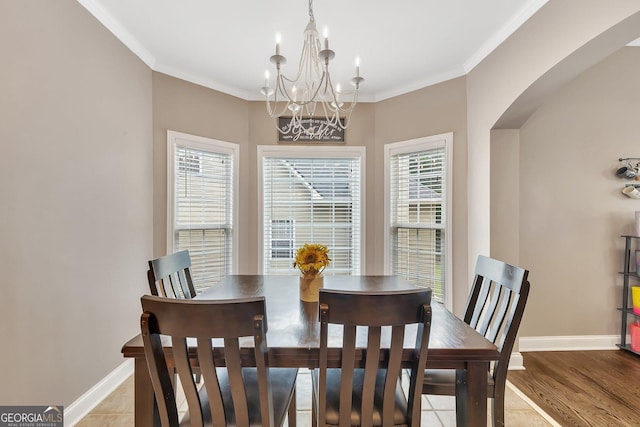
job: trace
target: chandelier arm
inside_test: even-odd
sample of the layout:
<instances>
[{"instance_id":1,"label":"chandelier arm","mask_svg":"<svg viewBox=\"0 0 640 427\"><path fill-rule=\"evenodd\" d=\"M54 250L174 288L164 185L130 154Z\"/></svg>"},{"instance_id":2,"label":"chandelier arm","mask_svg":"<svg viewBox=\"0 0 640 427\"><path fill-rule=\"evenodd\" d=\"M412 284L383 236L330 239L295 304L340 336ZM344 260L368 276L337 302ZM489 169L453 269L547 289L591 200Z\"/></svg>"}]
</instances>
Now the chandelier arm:
<instances>
[{"instance_id":1,"label":"chandelier arm","mask_svg":"<svg viewBox=\"0 0 640 427\"><path fill-rule=\"evenodd\" d=\"M327 79L329 82L329 86L331 90L331 93L335 107L332 111L336 111L338 113L348 113L352 112L357 102L357 97L358 91L352 91L353 97L348 108L342 108L339 102L335 91L330 79L330 76L327 72Z\"/></svg>"},{"instance_id":2,"label":"chandelier arm","mask_svg":"<svg viewBox=\"0 0 640 427\"><path fill-rule=\"evenodd\" d=\"M340 127L344 130L348 127L350 122L352 113L356 104L358 99L358 94L356 90L352 103L350 104L350 108L345 110L346 115L345 119L344 124L340 123Z\"/></svg>"},{"instance_id":3,"label":"chandelier arm","mask_svg":"<svg viewBox=\"0 0 640 427\"><path fill-rule=\"evenodd\" d=\"M322 86L322 82L325 80L326 76L323 74L321 78L320 84L318 86L315 90L313 94L309 99L304 105L308 104L312 102L316 102L318 101L313 101L317 98L318 94L319 93Z\"/></svg>"},{"instance_id":4,"label":"chandelier arm","mask_svg":"<svg viewBox=\"0 0 640 427\"><path fill-rule=\"evenodd\" d=\"M335 110L331 109L330 104L323 100L322 105L322 110L324 114L323 114L328 126L335 126L337 121L339 121L339 119Z\"/></svg>"},{"instance_id":5,"label":"chandelier arm","mask_svg":"<svg viewBox=\"0 0 640 427\"><path fill-rule=\"evenodd\" d=\"M304 101L288 101L294 103L301 106L304 106L314 102L319 102L314 100L320 91L320 86L318 86L313 93L313 95L308 100ZM286 89L286 87L283 83L280 87L281 87L281 94L290 100L294 99L290 95ZM287 81L295 85L296 81L289 79L285 76L280 76ZM322 78L324 79L324 75Z\"/></svg>"},{"instance_id":6,"label":"chandelier arm","mask_svg":"<svg viewBox=\"0 0 640 427\"><path fill-rule=\"evenodd\" d=\"M269 114L272 118L280 116L286 113L289 105L289 101L278 101L277 96L278 92L281 92L285 98L287 98L286 94L282 92L282 85L278 82L275 89L274 94L274 98L272 102L268 97L266 97L267 103L267 110ZM278 112L275 111L277 108L278 103L281 103L284 102L284 105L280 111ZM273 102L274 106L272 108L271 104Z\"/></svg>"},{"instance_id":7,"label":"chandelier arm","mask_svg":"<svg viewBox=\"0 0 640 427\"><path fill-rule=\"evenodd\" d=\"M350 108L346 114L344 122L344 125L340 125L343 130L347 128L349 125L351 119L352 111L353 113L353 108ZM354 103L353 105L355 105Z\"/></svg>"},{"instance_id":8,"label":"chandelier arm","mask_svg":"<svg viewBox=\"0 0 640 427\"><path fill-rule=\"evenodd\" d=\"M284 132L280 129L279 124L277 118L277 116L272 116L272 122L275 128L278 132L282 133Z\"/></svg>"},{"instance_id":9,"label":"chandelier arm","mask_svg":"<svg viewBox=\"0 0 640 427\"><path fill-rule=\"evenodd\" d=\"M326 120L333 126L337 125L340 121L340 119L339 115L337 111L332 111L333 114L332 115L331 119Z\"/></svg>"},{"instance_id":10,"label":"chandelier arm","mask_svg":"<svg viewBox=\"0 0 640 427\"><path fill-rule=\"evenodd\" d=\"M300 79L303 72L306 68L305 63L310 60L310 55L306 39L303 45L301 56L298 65L298 70L296 75L294 79L291 79L285 76L278 70L278 73L281 77L295 85Z\"/></svg>"},{"instance_id":11,"label":"chandelier arm","mask_svg":"<svg viewBox=\"0 0 640 427\"><path fill-rule=\"evenodd\" d=\"M354 108L357 102L357 98L356 98L349 102L348 101L349 107L346 108L338 107L338 111L341 113L350 113Z\"/></svg>"},{"instance_id":12,"label":"chandelier arm","mask_svg":"<svg viewBox=\"0 0 640 427\"><path fill-rule=\"evenodd\" d=\"M268 107L267 105L268 112L270 117L275 118L282 116L286 113L287 109L287 105L286 102L284 106L280 111L276 111L278 103L274 103L271 101L267 100ZM282 102L281 100L280 103Z\"/></svg>"},{"instance_id":13,"label":"chandelier arm","mask_svg":"<svg viewBox=\"0 0 640 427\"><path fill-rule=\"evenodd\" d=\"M308 51L308 44L306 40L303 44L302 52L300 58L300 60L298 66L298 70L296 76L293 80L288 80L294 83L300 80L303 71L306 67L305 66L306 61L307 61L310 54Z\"/></svg>"},{"instance_id":14,"label":"chandelier arm","mask_svg":"<svg viewBox=\"0 0 640 427\"><path fill-rule=\"evenodd\" d=\"M286 104L281 114L284 114L291 104L293 103L297 104L298 103L293 101L294 98L290 95L287 89L286 85L284 81L286 80L291 82L293 82L284 76L285 75L280 74L279 77L280 77L278 81L278 86L280 93L287 99Z\"/></svg>"},{"instance_id":15,"label":"chandelier arm","mask_svg":"<svg viewBox=\"0 0 640 427\"><path fill-rule=\"evenodd\" d=\"M326 78L325 87L326 85L325 94L326 94L328 88L331 96L331 100L335 108L332 108L332 111L340 111L340 107L338 99L331 80L331 77L327 69L323 75L323 78L326 74Z\"/></svg>"},{"instance_id":16,"label":"chandelier arm","mask_svg":"<svg viewBox=\"0 0 640 427\"><path fill-rule=\"evenodd\" d=\"M346 115L344 125L340 119L339 111L335 110L330 110L334 112L333 113L330 119L325 109L325 119L329 125L334 127L338 126L344 130L348 127L349 120L350 122L351 113L353 109L346 111L345 109Z\"/></svg>"}]
</instances>

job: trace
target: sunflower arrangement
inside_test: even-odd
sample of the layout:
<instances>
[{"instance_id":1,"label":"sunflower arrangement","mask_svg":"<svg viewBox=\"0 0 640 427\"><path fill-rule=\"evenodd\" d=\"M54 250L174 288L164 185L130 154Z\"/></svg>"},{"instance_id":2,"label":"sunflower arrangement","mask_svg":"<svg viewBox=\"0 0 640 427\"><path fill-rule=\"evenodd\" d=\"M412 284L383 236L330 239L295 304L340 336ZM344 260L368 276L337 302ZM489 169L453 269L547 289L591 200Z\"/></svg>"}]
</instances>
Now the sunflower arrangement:
<instances>
[{"instance_id":1,"label":"sunflower arrangement","mask_svg":"<svg viewBox=\"0 0 640 427\"><path fill-rule=\"evenodd\" d=\"M319 274L330 264L329 251L327 246L319 244L309 244L307 243L298 249L293 265L293 266L298 268L304 276L315 276Z\"/></svg>"}]
</instances>

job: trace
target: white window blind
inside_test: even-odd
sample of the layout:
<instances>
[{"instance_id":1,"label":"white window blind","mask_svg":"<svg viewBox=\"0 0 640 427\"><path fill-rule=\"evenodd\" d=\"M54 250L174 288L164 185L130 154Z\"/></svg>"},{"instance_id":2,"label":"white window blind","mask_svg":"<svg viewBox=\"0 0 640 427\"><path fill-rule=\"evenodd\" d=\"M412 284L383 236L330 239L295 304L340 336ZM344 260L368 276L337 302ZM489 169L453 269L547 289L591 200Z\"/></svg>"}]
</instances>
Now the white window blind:
<instances>
[{"instance_id":1,"label":"white window blind","mask_svg":"<svg viewBox=\"0 0 640 427\"><path fill-rule=\"evenodd\" d=\"M204 138L193 137L170 132L173 178L173 199L170 203L171 211L170 249L174 252L186 249L190 252L194 284L198 292L216 283L232 272L233 235L234 177L234 153L225 146L213 143L203 143Z\"/></svg>"},{"instance_id":2,"label":"white window blind","mask_svg":"<svg viewBox=\"0 0 640 427\"><path fill-rule=\"evenodd\" d=\"M295 243L294 234L295 228L293 220L287 219L281 220L272 220L271 227L271 246L272 250L271 255L272 258L281 258L290 260L295 257Z\"/></svg>"},{"instance_id":3,"label":"white window blind","mask_svg":"<svg viewBox=\"0 0 640 427\"><path fill-rule=\"evenodd\" d=\"M305 243L317 243L326 245L330 252L331 264L324 274L339 275L360 274L361 254L361 157L306 157L262 156L263 222L263 274L295 274L296 270L292 265L297 249ZM293 243L293 250L289 252L282 250L289 238Z\"/></svg>"},{"instance_id":4,"label":"white window blind","mask_svg":"<svg viewBox=\"0 0 640 427\"><path fill-rule=\"evenodd\" d=\"M444 141L437 141L432 143L412 144L407 147L397 146L389 151L388 161L389 179L389 237L391 261L391 273L402 276L415 285L432 287L434 299L444 302L446 297L447 261L448 254L446 230L448 213L447 206L446 157L447 153Z\"/></svg>"}]
</instances>

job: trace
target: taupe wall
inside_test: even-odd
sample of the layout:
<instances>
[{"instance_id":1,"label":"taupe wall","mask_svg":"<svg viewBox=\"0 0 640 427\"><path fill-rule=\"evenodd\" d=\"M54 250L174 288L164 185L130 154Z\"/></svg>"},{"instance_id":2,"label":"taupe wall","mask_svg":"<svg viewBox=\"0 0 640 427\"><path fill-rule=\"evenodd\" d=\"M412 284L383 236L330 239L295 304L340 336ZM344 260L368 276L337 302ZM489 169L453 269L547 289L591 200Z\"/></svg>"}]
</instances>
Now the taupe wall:
<instances>
[{"instance_id":1,"label":"taupe wall","mask_svg":"<svg viewBox=\"0 0 640 427\"><path fill-rule=\"evenodd\" d=\"M491 256L514 265L520 265L519 249L520 245L519 232L520 212L519 208L520 194L520 171L519 130L492 130L491 135L491 163L492 167L491 176L491 213L490 217L491 233Z\"/></svg>"},{"instance_id":2,"label":"taupe wall","mask_svg":"<svg viewBox=\"0 0 640 427\"><path fill-rule=\"evenodd\" d=\"M0 1L0 51L3 57L0 69L0 201L0 261L2 277L0 304L0 364L2 371L0 398L1 405L56 404L69 405L123 362L120 345L139 331L139 296L146 290L144 266L152 250L152 219L151 71L74 0Z\"/></svg>"},{"instance_id":3,"label":"taupe wall","mask_svg":"<svg viewBox=\"0 0 640 427\"><path fill-rule=\"evenodd\" d=\"M541 106L520 130L520 154L519 158L520 180L520 260L535 273L535 292L531 293L530 305L522 329L522 336L577 335L596 335L617 334L620 323L619 311L615 310L621 303L620 292L624 242L619 236L633 231L634 211L640 210L640 203L623 195L621 191L626 181L615 177L619 157L640 156L640 121L637 116L640 109L640 48L626 47L587 71Z\"/></svg>"},{"instance_id":4,"label":"taupe wall","mask_svg":"<svg viewBox=\"0 0 640 427\"><path fill-rule=\"evenodd\" d=\"M171 130L218 140L240 144L240 165L247 164L249 149L247 144L248 134L247 122L248 110L247 101L193 84L161 73L153 72L153 213L154 257L161 256L173 251L166 249L167 233L167 130ZM240 224L246 222L248 201L247 192L248 181L245 174L240 171L239 196ZM247 272L247 267L245 257L240 257L239 272ZM242 240L246 234L242 227L238 227Z\"/></svg>"},{"instance_id":5,"label":"taupe wall","mask_svg":"<svg viewBox=\"0 0 640 427\"><path fill-rule=\"evenodd\" d=\"M640 0L629 0L603 3L599 0L551 0L467 75L468 155L471 160L468 166L468 203L474 214L469 215L468 246L468 260L469 284L477 255L490 253L490 176L494 168L490 161L490 132L508 109L530 90L529 96L523 98L527 105L524 111L533 111L540 102L554 94L547 89L559 87L590 66L625 44L640 36ZM536 85L537 81L545 84Z\"/></svg>"},{"instance_id":6,"label":"taupe wall","mask_svg":"<svg viewBox=\"0 0 640 427\"><path fill-rule=\"evenodd\" d=\"M369 248L379 248L374 253L373 263L378 269L369 269L370 273L382 273L383 260L384 200L384 180L383 168L384 144L444 133L453 132L453 182L452 192L453 240L453 309L460 315L466 302L468 287L466 280L467 236L467 130L466 78L462 77L441 83L404 95L375 103L375 133L376 149L373 154L368 153L368 160L378 172L368 178L368 187L380 190L369 191L368 214L368 227L374 234L374 241L368 240Z\"/></svg>"}]
</instances>

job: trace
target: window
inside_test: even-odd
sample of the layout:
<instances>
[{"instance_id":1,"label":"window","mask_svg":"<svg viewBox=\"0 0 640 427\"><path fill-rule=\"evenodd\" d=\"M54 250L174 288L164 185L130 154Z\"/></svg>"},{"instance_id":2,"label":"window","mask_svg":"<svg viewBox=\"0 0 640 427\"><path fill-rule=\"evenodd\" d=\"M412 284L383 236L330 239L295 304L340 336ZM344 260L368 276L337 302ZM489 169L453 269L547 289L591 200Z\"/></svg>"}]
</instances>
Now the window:
<instances>
[{"instance_id":1,"label":"window","mask_svg":"<svg viewBox=\"0 0 640 427\"><path fill-rule=\"evenodd\" d=\"M236 209L235 190L237 171L238 145L190 135L168 131L168 251L173 252L188 249L192 260L192 273L196 291L200 292L234 271L236 239L233 227Z\"/></svg>"},{"instance_id":2,"label":"window","mask_svg":"<svg viewBox=\"0 0 640 427\"><path fill-rule=\"evenodd\" d=\"M258 150L261 197L261 223L262 230L261 267L263 274L291 274L297 272L292 264L297 248L306 243L319 243L328 246L332 263L325 273L336 275L360 274L362 254L362 210L364 147L339 148L314 146L312 151L307 147L284 147L260 146Z\"/></svg>"},{"instance_id":3,"label":"window","mask_svg":"<svg viewBox=\"0 0 640 427\"><path fill-rule=\"evenodd\" d=\"M289 219L279 220L275 220L272 220L271 227L271 258L282 258L292 260L294 259L294 221Z\"/></svg>"},{"instance_id":4,"label":"window","mask_svg":"<svg viewBox=\"0 0 640 427\"><path fill-rule=\"evenodd\" d=\"M434 299L443 302L448 302L450 292L450 257L451 249L450 238L449 179L450 147L453 134L445 134L436 136L385 145L385 222L386 226L385 243L386 249L385 254L388 273L403 276L410 282L419 286L432 287Z\"/></svg>"}]
</instances>

